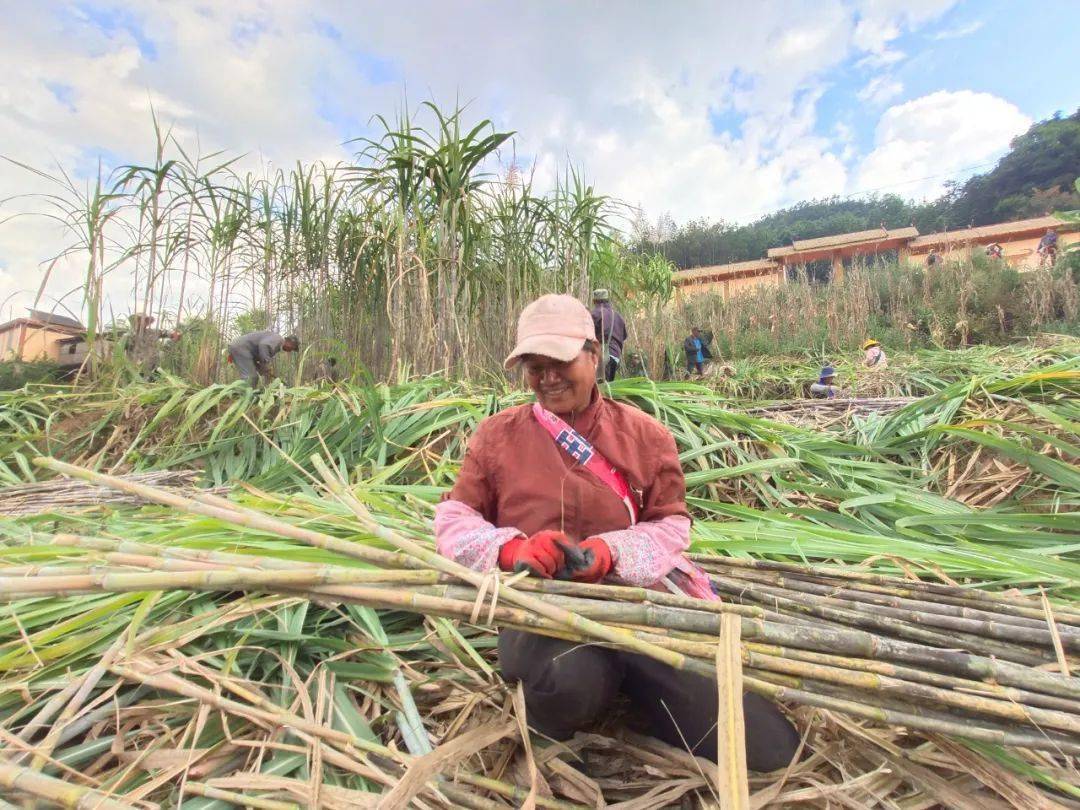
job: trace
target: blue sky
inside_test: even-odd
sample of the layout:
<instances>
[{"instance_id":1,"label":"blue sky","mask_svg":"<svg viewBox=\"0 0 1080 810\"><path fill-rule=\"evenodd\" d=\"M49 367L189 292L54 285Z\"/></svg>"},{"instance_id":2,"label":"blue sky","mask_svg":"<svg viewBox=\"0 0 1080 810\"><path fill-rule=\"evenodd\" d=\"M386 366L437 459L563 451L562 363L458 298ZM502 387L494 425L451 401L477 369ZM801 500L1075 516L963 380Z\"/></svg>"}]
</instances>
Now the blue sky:
<instances>
[{"instance_id":1,"label":"blue sky","mask_svg":"<svg viewBox=\"0 0 1080 810\"><path fill-rule=\"evenodd\" d=\"M1031 4L994 0L986 2L959 2L931 24L899 35L892 46L906 56L887 74L901 86L889 103L898 103L940 91L970 90L992 94L1010 101L1031 118L1039 121L1059 111L1069 114L1080 104L1080 93L1066 77L1080 68L1075 41L1059 32L1046 37L1048 23L1053 33L1069 19L1080 24L1078 5L1070 0L1050 0L1040 3L1036 12ZM818 104L819 130L823 134L838 121L852 128L858 150L864 151L872 147L876 119L857 96L865 84L858 66L861 57L853 56L827 76L830 86Z\"/></svg>"},{"instance_id":2,"label":"blue sky","mask_svg":"<svg viewBox=\"0 0 1080 810\"><path fill-rule=\"evenodd\" d=\"M518 133L493 171L503 171L513 155L541 188L571 163L602 191L641 209L643 216L746 221L802 199L883 190L918 198L940 194L944 183L989 167L1032 121L1080 107L1074 30L1080 30L1080 3L1070 0L1019 3L1000 0L785 0L754 4L708 0L609 3L601 0L461 0L418 0L402 8L375 2L268 0L137 2L132 0L21 3L0 30L0 153L15 160L84 178L96 175L99 157L107 167L151 158L150 105L186 146L241 155L243 168L291 166L297 161L348 159L352 150L342 142L368 133L373 114L393 117L406 102L414 112L421 100L468 103L468 115ZM0 306L29 286L68 238L42 220L18 219L18 227L0 224ZM45 192L47 182L0 162L0 186L19 192ZM80 268L61 265L56 274L76 279ZM0 203L0 222L22 203Z\"/></svg>"},{"instance_id":3,"label":"blue sky","mask_svg":"<svg viewBox=\"0 0 1080 810\"><path fill-rule=\"evenodd\" d=\"M1080 22L1080 6L1072 0L1042 0L1038 3L1019 3L1012 0L988 0L974 3L969 0L946 13L938 32L932 28L921 35L923 47L902 67L901 76L914 95L940 90L968 89L996 94L1015 102L1028 114L1037 119L1045 118L1060 110L1069 115L1080 103L1080 92L1074 79L1080 66L1075 33ZM943 40L934 39L935 34L965 31L977 27L972 33Z\"/></svg>"}]
</instances>

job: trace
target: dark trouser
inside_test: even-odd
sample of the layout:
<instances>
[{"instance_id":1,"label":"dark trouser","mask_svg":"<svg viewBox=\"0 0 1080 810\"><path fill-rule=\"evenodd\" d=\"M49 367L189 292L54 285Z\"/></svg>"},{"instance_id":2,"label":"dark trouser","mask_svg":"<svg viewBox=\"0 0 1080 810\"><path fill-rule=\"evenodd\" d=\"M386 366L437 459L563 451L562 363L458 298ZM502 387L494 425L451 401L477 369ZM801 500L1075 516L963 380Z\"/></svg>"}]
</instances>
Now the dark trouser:
<instances>
[{"instance_id":1,"label":"dark trouser","mask_svg":"<svg viewBox=\"0 0 1080 810\"><path fill-rule=\"evenodd\" d=\"M229 354L238 372L243 379L253 386L257 386L260 381L260 372L253 356L250 351L242 348L237 348L229 347Z\"/></svg>"},{"instance_id":2,"label":"dark trouser","mask_svg":"<svg viewBox=\"0 0 1080 810\"><path fill-rule=\"evenodd\" d=\"M699 376L703 374L703 363L699 361L691 361L687 360L687 373L690 374L696 371Z\"/></svg>"},{"instance_id":3,"label":"dark trouser","mask_svg":"<svg viewBox=\"0 0 1080 810\"><path fill-rule=\"evenodd\" d=\"M614 380L619 363L619 359L614 357L609 357L604 366L604 378L606 382L610 382Z\"/></svg>"},{"instance_id":4,"label":"dark trouser","mask_svg":"<svg viewBox=\"0 0 1080 810\"><path fill-rule=\"evenodd\" d=\"M555 740L564 740L604 716L621 690L647 721L650 735L686 751L715 761L717 756L716 724L718 715L717 684L705 677L678 671L653 659L598 646L590 646L512 630L501 630L499 637L500 666L505 679L522 681L531 728ZM800 735L771 702L755 694L744 694L747 766L754 771L770 771L786 766L794 757Z\"/></svg>"}]
</instances>

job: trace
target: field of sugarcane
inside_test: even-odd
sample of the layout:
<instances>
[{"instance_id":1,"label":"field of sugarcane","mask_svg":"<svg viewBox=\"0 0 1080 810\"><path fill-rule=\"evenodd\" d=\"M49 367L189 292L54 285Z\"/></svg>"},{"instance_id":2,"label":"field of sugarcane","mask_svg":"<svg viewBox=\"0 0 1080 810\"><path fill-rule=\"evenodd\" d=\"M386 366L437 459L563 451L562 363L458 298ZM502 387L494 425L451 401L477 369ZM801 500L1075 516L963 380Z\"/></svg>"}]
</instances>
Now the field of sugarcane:
<instances>
[{"instance_id":1,"label":"field of sugarcane","mask_svg":"<svg viewBox=\"0 0 1080 810\"><path fill-rule=\"evenodd\" d=\"M383 384L291 385L280 379L258 392L237 383L200 386L169 376L121 388L38 386L0 394L0 593L0 794L12 806L229 808L360 807L1047 807L1080 807L1080 570L1080 342L1044 338L1008 348L893 354L887 376L870 378L844 366L855 397L816 405L791 401L791 388L814 374L813 358L735 363L698 383L619 379L606 393L650 412L674 432L686 472L695 553L722 599L714 604L642 589L479 575L433 554L433 506L455 477L468 436L481 418L529 397L515 386L424 377ZM499 678L494 641L502 626L619 647L716 679L722 698L746 689L779 701L804 735L801 759L785 771L742 778L737 747L723 745L719 767L641 735L627 714L556 746L529 734L521 693ZM721 713L721 741L737 736L735 715Z\"/></svg>"},{"instance_id":2,"label":"field of sugarcane","mask_svg":"<svg viewBox=\"0 0 1080 810\"><path fill-rule=\"evenodd\" d=\"M568 167L542 179L515 158L513 134L465 112L425 103L391 117L375 116L363 136L350 140L348 161L299 163L287 171L232 152L205 153L155 118L151 151L124 165L102 166L89 184L79 183L77 167L22 167L50 192L16 197L19 215L37 214L65 227L68 244L46 259L34 306L77 318L87 326L83 374L121 384L149 371L121 350L140 314L179 340L163 345L160 367L206 385L231 378L224 350L238 335L265 328L299 336L302 354L288 368L291 378L312 380L320 360L335 356L344 375L357 380L434 374L487 381L511 348L517 316L528 301L555 289L587 300L592 289L606 288L629 325L628 350L640 355L650 378L672 378L683 364L678 348L693 325L714 333L717 356L753 367L756 357L797 354L807 367L840 360L871 336L893 351L1006 343L1041 330L1075 332L1080 310L1080 275L1074 257L1063 256L1056 266L1025 274L981 256L944 263L934 271L882 257L858 261L837 283L822 284L805 268L794 270L781 286L760 288L750 295L674 294L673 265L639 240L644 214L592 187L583 170ZM82 287L52 299L65 269L82 274ZM20 377L0 364L0 387ZM788 392L758 390L754 397L790 397Z\"/></svg>"},{"instance_id":3,"label":"field of sugarcane","mask_svg":"<svg viewBox=\"0 0 1080 810\"><path fill-rule=\"evenodd\" d=\"M1066 336L1015 337L1077 322L1077 277L1064 265L1024 279L1007 268L951 262L933 275L895 266L851 267L842 285L821 286L802 276L755 296L674 301L670 263L634 250L622 227L636 216L568 169L541 191L509 155L511 133L426 104L393 120L377 118L349 162L247 171L234 155L201 153L155 122L155 154L80 188L61 170L40 211L67 225L81 266L89 360L74 385L32 385L0 394L0 808L590 807L1080 808L1080 495L1080 341ZM474 574L434 555L431 514L457 473L469 435L483 417L529 398L500 372L521 306L544 291L565 290L585 299L594 287L609 287L651 378L618 379L604 393L650 412L675 434L686 473L694 549L722 601L705 603L658 592ZM623 648L717 680L722 760L715 765L643 736L628 711L559 746L530 735L521 692L500 679L495 638L504 626ZM780 702L803 734L802 757L781 773L742 775L736 697L744 688ZM266 327L300 334L302 354L277 360L280 378L259 391L229 380L223 349L236 334ZM180 332L149 381L121 350L130 312ZM674 381L682 359L670 353L693 323L715 331L716 361L703 381ZM804 393L824 363L836 364L845 398L811 403ZM860 369L855 348L869 335L884 340L891 365L875 374ZM317 360L337 355L346 382L310 384ZM116 279L130 279L130 299L116 294Z\"/></svg>"}]
</instances>

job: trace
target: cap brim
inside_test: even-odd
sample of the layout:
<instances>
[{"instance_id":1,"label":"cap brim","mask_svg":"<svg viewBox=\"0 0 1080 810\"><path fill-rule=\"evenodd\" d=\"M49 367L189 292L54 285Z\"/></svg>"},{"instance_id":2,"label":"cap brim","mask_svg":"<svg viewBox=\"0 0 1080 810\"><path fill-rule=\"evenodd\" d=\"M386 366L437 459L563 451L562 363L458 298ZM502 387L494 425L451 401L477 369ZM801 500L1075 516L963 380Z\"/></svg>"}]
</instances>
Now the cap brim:
<instances>
[{"instance_id":1,"label":"cap brim","mask_svg":"<svg viewBox=\"0 0 1080 810\"><path fill-rule=\"evenodd\" d=\"M538 355L565 362L572 360L577 357L584 345L585 340L577 337L568 337L552 335L535 335L524 339L518 344L504 362L504 368L509 370L518 364L524 355Z\"/></svg>"}]
</instances>

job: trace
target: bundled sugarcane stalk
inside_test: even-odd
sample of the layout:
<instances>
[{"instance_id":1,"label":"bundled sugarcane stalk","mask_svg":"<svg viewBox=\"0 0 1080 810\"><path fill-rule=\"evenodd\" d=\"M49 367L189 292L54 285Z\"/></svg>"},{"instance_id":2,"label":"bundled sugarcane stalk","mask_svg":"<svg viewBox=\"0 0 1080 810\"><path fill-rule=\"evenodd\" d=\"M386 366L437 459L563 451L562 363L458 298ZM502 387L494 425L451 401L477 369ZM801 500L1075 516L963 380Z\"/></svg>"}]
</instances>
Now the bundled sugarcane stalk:
<instances>
[{"instance_id":1,"label":"bundled sugarcane stalk","mask_svg":"<svg viewBox=\"0 0 1080 810\"><path fill-rule=\"evenodd\" d=\"M914 397L885 397L871 398L843 397L839 398L817 400L809 399L798 399L771 403L745 409L746 413L769 416L786 412L797 412L807 410L829 411L843 413L856 413L862 415L873 412L891 413L916 401Z\"/></svg>"},{"instance_id":2,"label":"bundled sugarcane stalk","mask_svg":"<svg viewBox=\"0 0 1080 810\"><path fill-rule=\"evenodd\" d=\"M65 479L54 479L41 482L23 484L0 488L0 516L25 516L48 512L80 510L99 506L138 505L144 502L140 498L124 493ZM126 479L158 487L187 490L194 489L201 474L194 470L158 470L125 474ZM215 491L224 492L227 488L219 487Z\"/></svg>"},{"instance_id":3,"label":"bundled sugarcane stalk","mask_svg":"<svg viewBox=\"0 0 1080 810\"><path fill-rule=\"evenodd\" d=\"M874 397L870 398L844 397L833 399L795 399L747 408L743 412L749 415L816 429L823 429L845 426L855 419L863 419L875 415L888 415L909 405L917 399L910 397Z\"/></svg>"},{"instance_id":4,"label":"bundled sugarcane stalk","mask_svg":"<svg viewBox=\"0 0 1080 810\"><path fill-rule=\"evenodd\" d=\"M740 616L745 688L769 697L829 709L880 722L985 742L1080 755L1080 680L1052 668L1075 668L1080 641L1075 611L1044 606L1042 623L1032 617L1041 606L1037 600L999 599L964 590L966 600L978 607L937 604L933 587L878 577L873 583L801 569L793 571L714 558L700 559L727 600L712 603L642 589L527 580L510 581L468 570L435 554L428 546L380 523L319 459L312 460L329 491L352 511L362 530L399 549L384 551L298 526L211 495L191 498L43 458L39 463L59 472L150 500L326 549L342 557L339 563L298 565L255 556L167 548L103 538L57 535L47 541L77 551L68 565L14 567L0 578L0 597L17 600L85 594L186 590L243 591L287 594L320 601L404 610L589 642L599 640L704 676L714 676L715 642L723 613ZM872 585L876 590L856 590L850 585Z\"/></svg>"}]
</instances>

